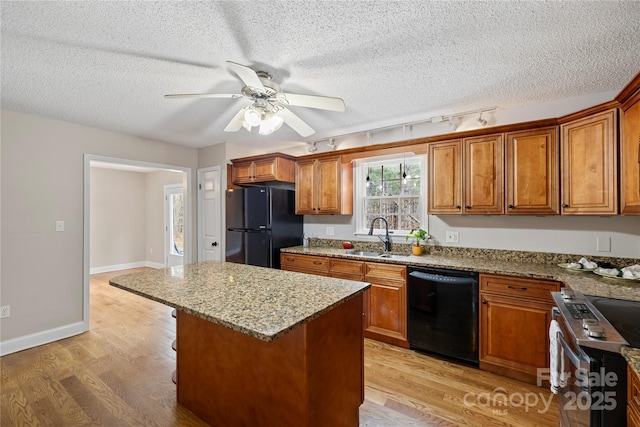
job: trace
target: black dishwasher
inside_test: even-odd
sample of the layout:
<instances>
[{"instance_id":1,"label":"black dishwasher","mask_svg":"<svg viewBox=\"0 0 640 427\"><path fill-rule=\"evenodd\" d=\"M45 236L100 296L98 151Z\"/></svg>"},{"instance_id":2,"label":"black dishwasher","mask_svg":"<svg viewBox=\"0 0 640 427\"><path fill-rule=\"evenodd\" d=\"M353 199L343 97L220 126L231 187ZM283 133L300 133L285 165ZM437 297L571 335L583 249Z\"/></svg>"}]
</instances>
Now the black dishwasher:
<instances>
[{"instance_id":1,"label":"black dishwasher","mask_svg":"<svg viewBox=\"0 0 640 427\"><path fill-rule=\"evenodd\" d=\"M476 272L409 266L408 271L407 292L408 314L408 339L411 349L426 351L477 364L478 360L478 276Z\"/></svg>"}]
</instances>

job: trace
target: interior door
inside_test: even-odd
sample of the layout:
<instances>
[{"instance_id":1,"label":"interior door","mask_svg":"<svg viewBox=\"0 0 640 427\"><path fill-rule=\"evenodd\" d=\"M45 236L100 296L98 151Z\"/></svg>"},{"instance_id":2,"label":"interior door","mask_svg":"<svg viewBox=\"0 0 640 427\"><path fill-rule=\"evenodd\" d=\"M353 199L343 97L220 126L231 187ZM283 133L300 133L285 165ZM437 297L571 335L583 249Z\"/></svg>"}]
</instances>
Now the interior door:
<instances>
[{"instance_id":1,"label":"interior door","mask_svg":"<svg viewBox=\"0 0 640 427\"><path fill-rule=\"evenodd\" d=\"M198 198L199 202L198 229L199 242L198 261L203 261L214 260L221 261L221 255L222 251L221 246L221 201L220 168L218 167L203 169L198 170Z\"/></svg>"},{"instance_id":2,"label":"interior door","mask_svg":"<svg viewBox=\"0 0 640 427\"><path fill-rule=\"evenodd\" d=\"M165 266L168 267L183 265L184 261L184 249L185 225L184 210L185 206L184 201L184 192L182 184L176 185L167 185L164 187L165 213L165 236L164 240L165 244Z\"/></svg>"}]
</instances>

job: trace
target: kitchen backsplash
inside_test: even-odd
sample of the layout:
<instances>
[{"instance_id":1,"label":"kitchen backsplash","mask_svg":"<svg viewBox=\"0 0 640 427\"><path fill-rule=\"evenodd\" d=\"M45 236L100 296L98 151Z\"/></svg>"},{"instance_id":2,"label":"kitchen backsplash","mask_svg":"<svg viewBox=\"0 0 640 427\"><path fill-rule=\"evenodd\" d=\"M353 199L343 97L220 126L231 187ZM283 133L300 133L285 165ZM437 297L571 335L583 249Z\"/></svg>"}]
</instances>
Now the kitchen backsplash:
<instances>
[{"instance_id":1,"label":"kitchen backsplash","mask_svg":"<svg viewBox=\"0 0 640 427\"><path fill-rule=\"evenodd\" d=\"M555 264L559 263L576 262L580 259L582 255L536 252L472 248L452 247L448 246L426 245L426 252L434 255L458 257L481 258L497 260ZM640 259L593 256L585 256L588 260L596 262L601 266L621 267L640 263ZM343 240L310 238L309 245L313 247L342 248ZM355 250L364 251L382 251L384 245L380 242L355 241L351 240ZM411 244L392 243L392 254L411 255Z\"/></svg>"}]
</instances>

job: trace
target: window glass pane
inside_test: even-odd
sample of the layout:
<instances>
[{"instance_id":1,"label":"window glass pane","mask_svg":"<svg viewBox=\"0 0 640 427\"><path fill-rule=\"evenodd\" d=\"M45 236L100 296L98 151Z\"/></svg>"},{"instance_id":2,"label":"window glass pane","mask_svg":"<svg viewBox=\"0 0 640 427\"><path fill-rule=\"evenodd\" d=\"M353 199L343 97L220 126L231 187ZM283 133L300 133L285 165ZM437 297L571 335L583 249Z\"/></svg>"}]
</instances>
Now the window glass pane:
<instances>
[{"instance_id":1,"label":"window glass pane","mask_svg":"<svg viewBox=\"0 0 640 427\"><path fill-rule=\"evenodd\" d=\"M378 199L365 199L365 211L368 215L369 214L379 215L380 211L380 200Z\"/></svg>"},{"instance_id":2,"label":"window glass pane","mask_svg":"<svg viewBox=\"0 0 640 427\"><path fill-rule=\"evenodd\" d=\"M183 255L184 246L184 217L183 194L171 194L170 199L172 216L171 221L171 233L170 235L172 240L171 247L171 253L175 255Z\"/></svg>"},{"instance_id":3,"label":"window glass pane","mask_svg":"<svg viewBox=\"0 0 640 427\"><path fill-rule=\"evenodd\" d=\"M386 200L381 200L381 205L380 212L384 217L386 214L397 213L399 212L399 206L396 200L388 199L384 199Z\"/></svg>"}]
</instances>

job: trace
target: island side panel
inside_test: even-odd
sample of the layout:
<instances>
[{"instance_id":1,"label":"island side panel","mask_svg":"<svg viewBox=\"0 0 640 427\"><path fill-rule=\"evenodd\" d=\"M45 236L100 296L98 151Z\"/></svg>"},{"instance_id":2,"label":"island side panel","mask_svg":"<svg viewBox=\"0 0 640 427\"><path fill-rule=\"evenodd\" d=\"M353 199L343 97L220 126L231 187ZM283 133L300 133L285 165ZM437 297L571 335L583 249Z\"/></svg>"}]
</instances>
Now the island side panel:
<instances>
[{"instance_id":1,"label":"island side panel","mask_svg":"<svg viewBox=\"0 0 640 427\"><path fill-rule=\"evenodd\" d=\"M177 318L178 351L177 355L178 401L211 425L256 426L334 426L355 427L359 425L358 412L363 396L362 294L360 293L334 309L271 342L266 342L179 311Z\"/></svg>"},{"instance_id":2,"label":"island side panel","mask_svg":"<svg viewBox=\"0 0 640 427\"><path fill-rule=\"evenodd\" d=\"M364 402L364 377L363 304L363 292L327 313L320 322L312 321L307 325L309 392L309 404L310 426L359 426L359 406Z\"/></svg>"}]
</instances>

